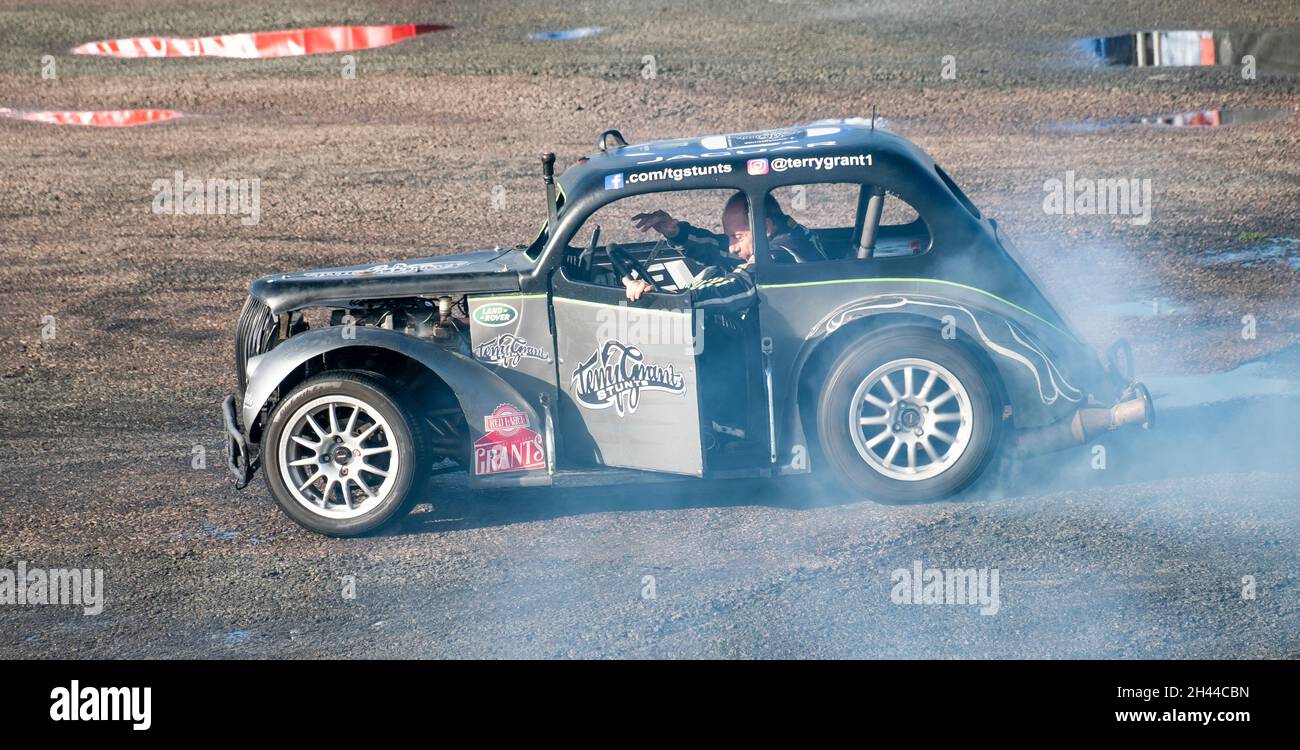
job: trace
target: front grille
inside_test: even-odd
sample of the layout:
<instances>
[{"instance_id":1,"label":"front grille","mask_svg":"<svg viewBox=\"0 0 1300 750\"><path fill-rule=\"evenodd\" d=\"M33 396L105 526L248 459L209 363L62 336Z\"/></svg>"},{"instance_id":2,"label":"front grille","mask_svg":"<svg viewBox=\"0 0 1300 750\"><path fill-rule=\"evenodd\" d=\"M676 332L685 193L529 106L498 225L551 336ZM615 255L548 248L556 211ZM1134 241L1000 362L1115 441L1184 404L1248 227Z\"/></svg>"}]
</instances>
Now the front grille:
<instances>
[{"instance_id":1,"label":"front grille","mask_svg":"<svg viewBox=\"0 0 1300 750\"><path fill-rule=\"evenodd\" d=\"M277 330L276 321L269 307L259 299L250 296L246 301L241 312L235 333L235 360L236 378L238 385L238 397L241 401L247 385L246 378L246 365L250 358L267 352L274 346Z\"/></svg>"}]
</instances>

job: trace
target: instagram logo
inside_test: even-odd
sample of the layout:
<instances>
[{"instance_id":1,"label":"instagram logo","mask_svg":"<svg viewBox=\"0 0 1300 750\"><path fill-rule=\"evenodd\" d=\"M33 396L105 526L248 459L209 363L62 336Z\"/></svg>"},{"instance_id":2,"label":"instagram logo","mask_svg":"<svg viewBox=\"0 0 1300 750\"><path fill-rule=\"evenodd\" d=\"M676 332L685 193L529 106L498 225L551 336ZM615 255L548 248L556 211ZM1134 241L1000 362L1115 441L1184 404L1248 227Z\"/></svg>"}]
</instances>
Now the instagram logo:
<instances>
[{"instance_id":1,"label":"instagram logo","mask_svg":"<svg viewBox=\"0 0 1300 750\"><path fill-rule=\"evenodd\" d=\"M749 175L762 175L768 173L768 160L764 158L760 158L758 159L752 159L747 161L747 170Z\"/></svg>"}]
</instances>

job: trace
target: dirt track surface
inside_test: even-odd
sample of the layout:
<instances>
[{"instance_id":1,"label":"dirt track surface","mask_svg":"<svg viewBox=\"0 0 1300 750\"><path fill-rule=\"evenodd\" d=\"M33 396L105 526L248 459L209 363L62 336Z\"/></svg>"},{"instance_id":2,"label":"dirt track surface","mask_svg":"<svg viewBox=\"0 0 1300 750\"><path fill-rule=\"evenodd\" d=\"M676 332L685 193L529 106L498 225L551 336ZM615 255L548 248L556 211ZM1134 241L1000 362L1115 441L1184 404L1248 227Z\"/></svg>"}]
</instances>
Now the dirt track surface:
<instances>
[{"instance_id":1,"label":"dirt track surface","mask_svg":"<svg viewBox=\"0 0 1300 750\"><path fill-rule=\"evenodd\" d=\"M527 241L544 213L536 154L554 148L563 166L592 151L599 131L617 126L634 141L762 128L868 112L871 104L937 160L1012 237L1093 344L1130 337L1143 377L1203 376L1259 361L1272 376L1294 382L1300 358L1300 263L1203 265L1202 254L1254 248L1265 237L1300 237L1300 116L1218 129L1059 129L1061 123L1219 107L1297 108L1300 79L1270 76L1244 82L1232 69L1097 70L1070 46L1074 38L1141 28L1300 28L1300 7L1280 2L1238 7L1173 1L1146 15L1126 4L839 3L797 2L680 4L326 3L304 11L289 3L74 3L0 9L0 107L18 110L172 108L186 114L179 121L120 130L47 126L1 119L0 279L9 309L0 336L0 567L103 567L108 589L105 613L90 618L68 608L0 605L0 657L432 656L1299 657L1300 458L1291 441L1297 397L1225 395L1172 409L1155 432L1112 440L1106 471L1092 470L1087 450L1003 471L957 501L898 508L857 501L806 481L751 485L704 483L469 496L453 480L433 487L427 504L389 535L349 541L321 539L289 523L260 484L234 492L221 466L218 400L232 389L231 333L248 281L270 272L404 258ZM269 61L100 59L65 54L82 41L152 34L184 36L337 23L453 23L454 29L356 55L357 78L343 79L339 54ZM1042 211L1043 183L1070 170L1093 177L1151 178L1155 211L1145 227L1118 217L1051 216ZM999 568L1002 610L984 617L974 608L891 604L891 572L920 560L928 566ZM155 216L153 183L186 176L261 178L261 222L243 227L235 216ZM610 31L576 43L528 42L531 31L597 25ZM943 55L955 56L957 79L940 79ZM1242 316L1258 319L1258 337L1242 339ZM45 54L56 57L58 78L41 79ZM207 449L206 469L191 468L194 445ZM1241 598L1243 576L1257 580L1256 599ZM342 577L356 577L356 599L342 597ZM655 56L656 78L643 79L644 55ZM57 336L42 338L43 316L54 316ZM643 598L645 576L655 577L656 598ZM492 207L496 186L505 189L505 210Z\"/></svg>"}]
</instances>

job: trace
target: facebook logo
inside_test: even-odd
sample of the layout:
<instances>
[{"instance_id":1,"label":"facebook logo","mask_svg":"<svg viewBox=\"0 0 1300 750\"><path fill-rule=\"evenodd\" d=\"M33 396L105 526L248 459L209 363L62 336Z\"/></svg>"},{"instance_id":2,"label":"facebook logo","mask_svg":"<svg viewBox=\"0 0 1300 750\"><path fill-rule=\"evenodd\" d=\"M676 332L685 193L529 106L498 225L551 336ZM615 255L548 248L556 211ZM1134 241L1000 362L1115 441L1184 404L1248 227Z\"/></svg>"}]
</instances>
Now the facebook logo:
<instances>
[{"instance_id":1,"label":"facebook logo","mask_svg":"<svg viewBox=\"0 0 1300 750\"><path fill-rule=\"evenodd\" d=\"M624 185L624 177L623 173L617 173L615 174L606 175L604 179L604 186L606 190L621 189Z\"/></svg>"}]
</instances>

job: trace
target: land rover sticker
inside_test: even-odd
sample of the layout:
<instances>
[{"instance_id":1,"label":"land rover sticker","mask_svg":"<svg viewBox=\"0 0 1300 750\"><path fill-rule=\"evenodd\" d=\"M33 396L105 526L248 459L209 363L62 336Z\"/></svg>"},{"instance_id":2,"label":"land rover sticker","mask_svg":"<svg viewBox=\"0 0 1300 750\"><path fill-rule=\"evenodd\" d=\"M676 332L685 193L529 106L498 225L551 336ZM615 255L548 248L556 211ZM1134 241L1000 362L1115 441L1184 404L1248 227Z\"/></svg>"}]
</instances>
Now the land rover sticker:
<instances>
[{"instance_id":1,"label":"land rover sticker","mask_svg":"<svg viewBox=\"0 0 1300 750\"><path fill-rule=\"evenodd\" d=\"M496 327L508 325L518 317L518 312L513 306L503 303L489 303L480 306L475 310L473 315L475 320L484 326Z\"/></svg>"}]
</instances>

